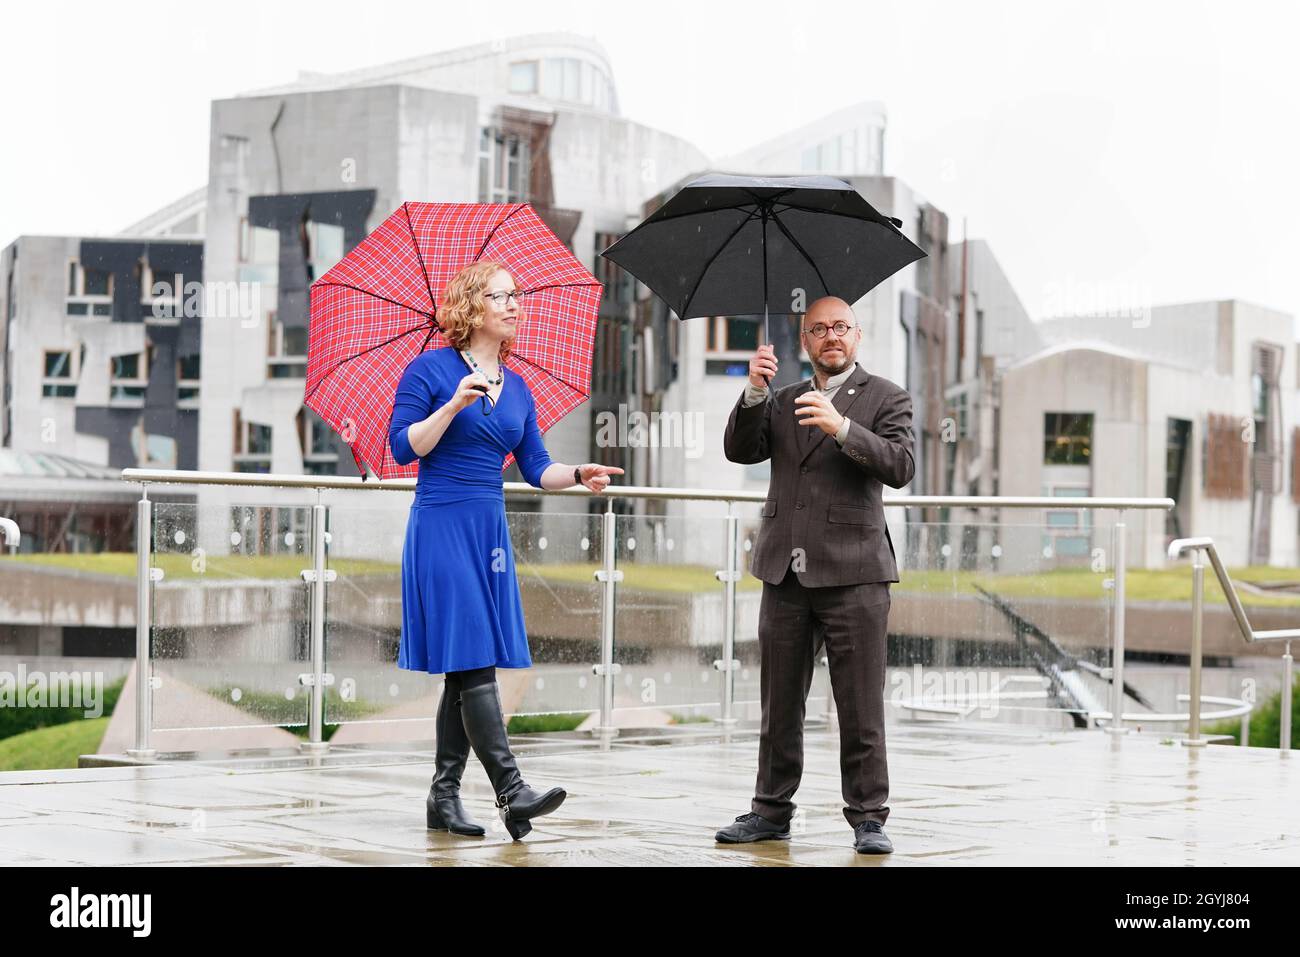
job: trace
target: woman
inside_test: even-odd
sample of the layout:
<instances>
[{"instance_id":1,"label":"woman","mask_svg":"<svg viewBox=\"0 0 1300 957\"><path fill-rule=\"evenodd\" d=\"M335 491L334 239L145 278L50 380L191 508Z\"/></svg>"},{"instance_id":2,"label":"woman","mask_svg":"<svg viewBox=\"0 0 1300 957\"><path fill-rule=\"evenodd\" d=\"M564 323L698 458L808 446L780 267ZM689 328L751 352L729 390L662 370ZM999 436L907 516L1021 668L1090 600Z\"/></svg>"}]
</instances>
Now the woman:
<instances>
[{"instance_id":1,"label":"woman","mask_svg":"<svg viewBox=\"0 0 1300 957\"><path fill-rule=\"evenodd\" d=\"M576 466L552 462L542 442L533 394L521 376L504 366L521 317L519 293L510 274L497 262L477 262L453 277L437 318L450 346L420 353L406 368L397 388L388 437L394 459L401 465L420 459L415 498L409 516L402 561L402 624L398 668L446 675L436 721L436 771L426 803L428 828L481 837L485 829L468 818L459 796L460 781L471 746L488 772L505 827L516 841L531 830L529 819L555 811L567 795L561 787L539 792L524 783L509 746L494 669L531 667L531 661L504 506L502 464L512 451L526 480L535 487L558 490L580 484L599 494L621 469L592 464Z\"/></svg>"}]
</instances>

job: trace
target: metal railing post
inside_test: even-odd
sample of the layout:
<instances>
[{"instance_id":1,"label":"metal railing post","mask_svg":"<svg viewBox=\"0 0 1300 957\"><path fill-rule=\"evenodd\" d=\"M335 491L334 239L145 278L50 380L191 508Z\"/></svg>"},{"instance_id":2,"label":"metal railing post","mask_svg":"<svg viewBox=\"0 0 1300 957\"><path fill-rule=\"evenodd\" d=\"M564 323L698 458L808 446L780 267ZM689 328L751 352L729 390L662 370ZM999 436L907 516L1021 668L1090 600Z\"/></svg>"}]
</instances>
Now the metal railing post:
<instances>
[{"instance_id":1,"label":"metal railing post","mask_svg":"<svg viewBox=\"0 0 1300 957\"><path fill-rule=\"evenodd\" d=\"M1285 644L1282 659L1283 670L1281 696L1280 735L1279 748L1283 751L1291 750L1292 730L1293 665L1289 639Z\"/></svg>"},{"instance_id":2,"label":"metal railing post","mask_svg":"<svg viewBox=\"0 0 1300 957\"><path fill-rule=\"evenodd\" d=\"M1200 736L1203 619L1204 595L1204 573L1205 569L1202 553L1198 550L1193 553L1192 574L1192 642L1190 665L1189 700L1189 721L1188 734L1183 744L1190 747L1204 746L1206 742Z\"/></svg>"},{"instance_id":3,"label":"metal railing post","mask_svg":"<svg viewBox=\"0 0 1300 957\"><path fill-rule=\"evenodd\" d=\"M726 567L715 573L715 577L724 582L724 628L721 658L714 662L714 667L722 674L722 703L720 723L727 726L735 725L737 721L734 715L734 676L740 662L735 657L736 617L737 607L737 584L740 578L738 548L738 518L735 512L735 502L728 502L728 514L726 518Z\"/></svg>"},{"instance_id":4,"label":"metal railing post","mask_svg":"<svg viewBox=\"0 0 1300 957\"><path fill-rule=\"evenodd\" d=\"M325 741L325 686L331 684L332 675L325 675L325 585L334 580L335 571L325 569L325 507L321 502L321 490L316 488L316 505L312 505L312 567L302 571L303 580L311 587L311 602L307 612L312 638L312 670L298 677L299 682L312 690L308 697L307 738L298 748L305 752L319 753L329 751L329 741Z\"/></svg>"},{"instance_id":5,"label":"metal railing post","mask_svg":"<svg viewBox=\"0 0 1300 957\"><path fill-rule=\"evenodd\" d=\"M1112 688L1111 701L1111 721L1106 730L1114 734L1124 734L1129 731L1123 725L1124 686L1123 681L1125 646L1126 545L1126 526L1122 509L1117 512L1117 520L1113 527L1114 543L1114 612L1113 643L1111 673Z\"/></svg>"},{"instance_id":6,"label":"metal railing post","mask_svg":"<svg viewBox=\"0 0 1300 957\"><path fill-rule=\"evenodd\" d=\"M1265 641L1284 641L1283 670L1283 686L1281 690L1281 722L1279 746L1280 751L1289 751L1291 738L1292 678L1291 640L1300 636L1300 628L1255 631L1249 622L1234 586L1218 554L1211 537L1177 539L1170 543L1167 550L1168 558L1175 559L1185 551L1193 551L1193 632L1192 687L1190 691L1189 714L1194 732L1199 730L1200 641L1201 637L1200 611L1203 600L1203 570L1202 551L1207 556L1223 591L1233 618L1243 638L1249 643ZM1249 715L1245 715L1242 726L1242 744L1249 741ZM1204 743L1189 740L1189 744Z\"/></svg>"},{"instance_id":7,"label":"metal railing post","mask_svg":"<svg viewBox=\"0 0 1300 957\"><path fill-rule=\"evenodd\" d=\"M614 677L622 669L612 661L614 652L616 583L622 579L622 572L615 567L616 553L616 517L611 500L602 516L603 561L601 570L594 573L595 579L603 584L601 617L602 627L600 663L592 671L601 678L601 693L600 722L593 732L601 736L612 737L618 733L613 721Z\"/></svg>"},{"instance_id":8,"label":"metal railing post","mask_svg":"<svg viewBox=\"0 0 1300 957\"><path fill-rule=\"evenodd\" d=\"M156 750L151 747L152 705L153 676L151 662L152 596L153 572L151 564L152 530L152 503L147 497L147 484L142 486L141 499L137 502L136 519L136 610L135 723L134 748L128 749L127 754L134 758L151 759L156 756Z\"/></svg>"}]
</instances>

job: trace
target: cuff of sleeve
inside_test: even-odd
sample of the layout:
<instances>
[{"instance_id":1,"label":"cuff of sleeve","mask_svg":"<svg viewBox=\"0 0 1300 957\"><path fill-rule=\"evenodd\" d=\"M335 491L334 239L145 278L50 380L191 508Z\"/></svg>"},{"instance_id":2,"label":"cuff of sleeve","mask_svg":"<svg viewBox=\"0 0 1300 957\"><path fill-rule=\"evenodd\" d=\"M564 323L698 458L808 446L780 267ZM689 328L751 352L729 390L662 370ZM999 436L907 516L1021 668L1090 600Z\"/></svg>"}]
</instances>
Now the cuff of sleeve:
<instances>
[{"instance_id":1,"label":"cuff of sleeve","mask_svg":"<svg viewBox=\"0 0 1300 957\"><path fill-rule=\"evenodd\" d=\"M400 463L408 463L418 458L410 444L408 434L410 426L409 425L399 430L394 440L392 449L395 460Z\"/></svg>"},{"instance_id":2,"label":"cuff of sleeve","mask_svg":"<svg viewBox=\"0 0 1300 957\"><path fill-rule=\"evenodd\" d=\"M850 428L850 421L846 416L841 426L835 435L836 442L841 445L846 441Z\"/></svg>"},{"instance_id":3,"label":"cuff of sleeve","mask_svg":"<svg viewBox=\"0 0 1300 957\"><path fill-rule=\"evenodd\" d=\"M761 389L754 387L752 383L747 382L745 392L742 401L743 406L748 407L759 404L767 399L769 391L766 387Z\"/></svg>"}]
</instances>

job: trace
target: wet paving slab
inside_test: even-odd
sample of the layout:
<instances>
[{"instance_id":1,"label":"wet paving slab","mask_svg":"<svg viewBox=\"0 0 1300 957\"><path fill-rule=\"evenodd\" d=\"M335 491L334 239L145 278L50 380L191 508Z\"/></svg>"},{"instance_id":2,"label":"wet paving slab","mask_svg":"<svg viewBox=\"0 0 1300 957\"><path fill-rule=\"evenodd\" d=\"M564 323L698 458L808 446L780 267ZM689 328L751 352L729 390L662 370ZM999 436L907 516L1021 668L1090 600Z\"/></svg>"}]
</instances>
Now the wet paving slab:
<instances>
[{"instance_id":1,"label":"wet paving slab","mask_svg":"<svg viewBox=\"0 0 1300 957\"><path fill-rule=\"evenodd\" d=\"M252 753L145 764L0 774L0 863L13 865L398 866L656 866L1153 865L1300 865L1300 772L1293 756L1271 749L1219 746L1190 749L1163 734L1047 730L966 723L902 723L889 725L890 810L886 830L896 848L892 856L857 855L841 808L837 730L811 724L805 736L806 763L791 840L734 846L714 843L713 832L748 810L756 771L757 737L755 728L628 732L608 743L576 734L519 736L513 739L524 775L534 786L564 786L570 796L557 812L539 820L524 841L512 841L495 814L486 773L471 757L462 790L468 811L489 830L481 839L425 830L424 804L434 764L431 748L339 746L324 754Z\"/></svg>"}]
</instances>

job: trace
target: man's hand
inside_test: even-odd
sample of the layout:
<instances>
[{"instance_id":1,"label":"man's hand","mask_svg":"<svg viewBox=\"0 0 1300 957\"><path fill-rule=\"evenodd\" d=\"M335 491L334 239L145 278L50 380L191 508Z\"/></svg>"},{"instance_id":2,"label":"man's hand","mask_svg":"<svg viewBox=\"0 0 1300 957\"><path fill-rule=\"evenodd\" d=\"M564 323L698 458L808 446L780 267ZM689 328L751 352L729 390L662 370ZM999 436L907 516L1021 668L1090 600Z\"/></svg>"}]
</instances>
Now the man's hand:
<instances>
[{"instance_id":1,"label":"man's hand","mask_svg":"<svg viewBox=\"0 0 1300 957\"><path fill-rule=\"evenodd\" d=\"M828 435L835 436L845 419L834 407L830 399L813 389L802 394L794 400L796 420L802 425L817 425Z\"/></svg>"},{"instance_id":2,"label":"man's hand","mask_svg":"<svg viewBox=\"0 0 1300 957\"><path fill-rule=\"evenodd\" d=\"M770 343L759 346L754 358L749 362L749 382L757 389L767 388L768 384L767 378L775 377L777 370L777 361L773 347Z\"/></svg>"}]
</instances>

